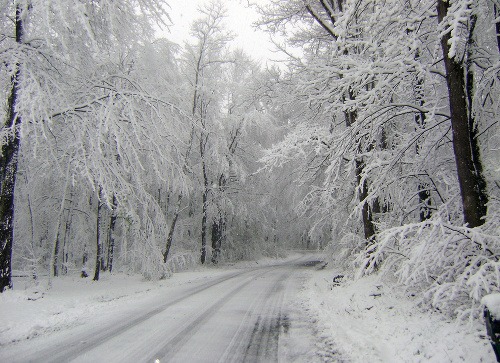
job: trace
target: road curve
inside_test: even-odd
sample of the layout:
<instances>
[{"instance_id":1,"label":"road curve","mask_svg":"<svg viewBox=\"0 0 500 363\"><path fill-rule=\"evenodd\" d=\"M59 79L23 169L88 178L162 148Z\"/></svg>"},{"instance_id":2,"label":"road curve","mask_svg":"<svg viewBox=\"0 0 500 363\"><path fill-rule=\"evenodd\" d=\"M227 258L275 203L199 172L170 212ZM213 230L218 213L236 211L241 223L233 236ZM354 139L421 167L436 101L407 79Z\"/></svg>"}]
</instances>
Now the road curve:
<instances>
[{"instance_id":1,"label":"road curve","mask_svg":"<svg viewBox=\"0 0 500 363\"><path fill-rule=\"evenodd\" d=\"M241 270L189 288L167 297L160 303L144 311L140 311L97 329L84 330L83 326L73 332L61 333L61 338L44 343L42 337L39 344L26 351L22 349L22 343L2 358L6 362L195 362L274 362L291 360L282 344L283 338L287 339L291 326L296 324L297 310L290 310L290 304L300 287L304 272L314 268L315 260L301 258L289 263ZM294 357L295 362L309 361L311 357Z\"/></svg>"}]
</instances>

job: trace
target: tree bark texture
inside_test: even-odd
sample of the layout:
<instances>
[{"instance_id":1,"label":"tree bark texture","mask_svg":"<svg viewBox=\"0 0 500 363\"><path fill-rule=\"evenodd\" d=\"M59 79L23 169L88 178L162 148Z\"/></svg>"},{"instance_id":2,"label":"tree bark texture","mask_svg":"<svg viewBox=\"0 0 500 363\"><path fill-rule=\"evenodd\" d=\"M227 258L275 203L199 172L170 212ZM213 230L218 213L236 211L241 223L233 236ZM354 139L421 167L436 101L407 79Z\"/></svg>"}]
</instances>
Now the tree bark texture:
<instances>
[{"instance_id":1,"label":"tree bark texture","mask_svg":"<svg viewBox=\"0 0 500 363\"><path fill-rule=\"evenodd\" d=\"M166 264L168 257L173 241L173 238L176 225L181 209L181 204L184 197L182 193L179 193L176 206L175 207L174 215L171 224L167 238L165 251L163 255L163 260ZM188 173L187 163L189 158L195 134L194 126L190 133L190 138L188 146L184 159L184 163L183 168L184 172ZM169 203L170 199L170 192L167 194L167 208ZM191 209L190 207L189 212L189 216L192 216ZM165 214L167 214L168 208L166 209ZM188 234L190 235L190 230L188 230Z\"/></svg>"},{"instance_id":2,"label":"tree bark texture","mask_svg":"<svg viewBox=\"0 0 500 363\"><path fill-rule=\"evenodd\" d=\"M169 231L167 238L165 251L163 255L163 262L166 263L168 258L169 252L173 241L173 237L176 225L180 212L180 208L183 197L182 193L180 193L178 197L178 199L176 207L174 214Z\"/></svg>"},{"instance_id":3,"label":"tree bark texture","mask_svg":"<svg viewBox=\"0 0 500 363\"><path fill-rule=\"evenodd\" d=\"M364 236L367 241L371 240L375 234L375 228L372 217L372 214L370 210L370 207L366 199L368 195L368 186L366 181L362 181L361 175L364 168L364 163L359 157L356 161L356 172L357 182L359 190L359 200L362 204L362 215Z\"/></svg>"},{"instance_id":4,"label":"tree bark texture","mask_svg":"<svg viewBox=\"0 0 500 363\"><path fill-rule=\"evenodd\" d=\"M219 261L222 243L223 239L224 239L226 220L224 216L220 216L218 220L213 222L212 227L212 263L216 265Z\"/></svg>"},{"instance_id":5,"label":"tree bark texture","mask_svg":"<svg viewBox=\"0 0 500 363\"><path fill-rule=\"evenodd\" d=\"M203 265L206 260L206 252L207 230L208 199L209 189L209 184L207 171L206 166L205 157L206 137L203 132L200 136L200 153L202 169L203 179L203 183L204 187L202 197L202 214L201 237L201 253L200 260Z\"/></svg>"},{"instance_id":6,"label":"tree bark texture","mask_svg":"<svg viewBox=\"0 0 500 363\"><path fill-rule=\"evenodd\" d=\"M103 247L102 243L100 230L102 215L102 209L103 205L100 199L101 193L101 188L99 191L99 196L97 199L97 208L96 231L96 256L95 271L93 279L95 281L99 280L102 261Z\"/></svg>"},{"instance_id":7,"label":"tree bark texture","mask_svg":"<svg viewBox=\"0 0 500 363\"><path fill-rule=\"evenodd\" d=\"M115 239L115 232L117 216L117 200L115 195L113 195L113 204L111 212L109 227L109 232L108 237L109 241L107 259L107 267L110 273L112 271L114 257Z\"/></svg>"},{"instance_id":8,"label":"tree bark texture","mask_svg":"<svg viewBox=\"0 0 500 363\"><path fill-rule=\"evenodd\" d=\"M212 223L212 263L216 265L219 261L222 243L225 237L226 219L225 213L221 207L219 207L219 218ZM223 194L225 190L227 182L226 176L223 172L219 177L218 184L219 193ZM237 137L239 132L237 129L229 146L230 154L234 154L237 143ZM230 171L232 164L231 159L229 159Z\"/></svg>"},{"instance_id":9,"label":"tree bark texture","mask_svg":"<svg viewBox=\"0 0 500 363\"><path fill-rule=\"evenodd\" d=\"M205 162L202 159L202 164L204 183L204 189L202 197L202 215L201 238L201 253L200 260L203 265L206 260L206 256L207 224L208 202L208 192L209 194L208 186L208 182Z\"/></svg>"},{"instance_id":10,"label":"tree bark texture","mask_svg":"<svg viewBox=\"0 0 500 363\"><path fill-rule=\"evenodd\" d=\"M450 33L446 33L441 39L448 90L453 140L453 147L462 202L464 218L464 223L472 228L480 226L485 222L483 218L486 214L486 205L488 200L486 192L486 183L482 173L477 134L472 116L469 112L468 100L470 99L467 93L472 91L472 87L466 84L467 77L463 63L456 59L449 56L450 46L448 42L450 38ZM438 0L437 5L438 19L441 23L448 13L449 3L442 0Z\"/></svg>"},{"instance_id":11,"label":"tree bark texture","mask_svg":"<svg viewBox=\"0 0 500 363\"><path fill-rule=\"evenodd\" d=\"M432 217L431 205L432 205L431 193L427 186L423 181L419 181L417 186L419 202L420 207L419 218L420 222L424 222ZM414 92L416 101L421 108L424 106L423 83L424 83L423 78L417 77L415 86L414 87ZM424 112L417 112L414 117L415 122L417 131L425 128L426 122L426 116ZM417 141L415 149L417 155L421 154L420 153L420 143ZM416 62L419 58L418 51L415 56Z\"/></svg>"},{"instance_id":12,"label":"tree bark texture","mask_svg":"<svg viewBox=\"0 0 500 363\"><path fill-rule=\"evenodd\" d=\"M10 131L3 142L0 168L1 187L0 196L0 292L12 288L12 253L14 229L14 195L17 170L20 141L19 127L21 123L21 117L17 114L16 109L19 92L20 70L19 62L16 66L16 71L11 80L11 87L7 102L6 124L2 126ZM23 33L24 29L21 17L22 10L20 5L17 4L15 18L15 37L18 44L22 44Z\"/></svg>"},{"instance_id":13,"label":"tree bark texture","mask_svg":"<svg viewBox=\"0 0 500 363\"><path fill-rule=\"evenodd\" d=\"M67 215L66 219L64 235L63 244L63 257L62 268L63 274L67 274L67 265L69 256L68 253L68 243L70 236L71 229L72 215L72 209L70 208Z\"/></svg>"}]
</instances>

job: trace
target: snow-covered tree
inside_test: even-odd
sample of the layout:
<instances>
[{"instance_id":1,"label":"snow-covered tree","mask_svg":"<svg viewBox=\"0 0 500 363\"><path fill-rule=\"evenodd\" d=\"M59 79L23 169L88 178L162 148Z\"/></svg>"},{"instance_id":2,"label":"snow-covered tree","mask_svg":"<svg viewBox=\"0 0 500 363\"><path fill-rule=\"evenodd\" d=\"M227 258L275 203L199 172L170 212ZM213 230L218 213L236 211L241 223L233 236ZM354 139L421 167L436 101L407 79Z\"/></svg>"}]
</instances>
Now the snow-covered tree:
<instances>
[{"instance_id":1,"label":"snow-covered tree","mask_svg":"<svg viewBox=\"0 0 500 363\"><path fill-rule=\"evenodd\" d=\"M496 216L493 201L498 190L493 184L498 171L498 163L492 162L498 128L492 121L497 113L493 93L497 82L490 78L498 59L494 2L482 1L316 1L272 2L262 9L262 22L271 32L280 32L287 40L285 49L292 57L290 64L291 83L296 85L290 102L299 103L309 114L297 113L293 119L295 126L283 141L271 149L264 160L272 167L304 160L298 170L309 180L311 191L302 202L315 212L316 219L330 224L332 231L342 231L331 244L339 246L339 240L350 251L360 251L357 260L362 271L396 271L403 282L423 289L427 298L436 306L464 304L468 296L478 302L482 293L490 291L497 272L498 230L492 230L488 221ZM307 174L312 170L322 177L319 184ZM293 46L301 46L301 57L293 57ZM479 273L488 276L480 284L477 277ZM357 232L360 237L352 238L352 232ZM466 298L454 300L458 294Z\"/></svg>"},{"instance_id":2,"label":"snow-covered tree","mask_svg":"<svg viewBox=\"0 0 500 363\"><path fill-rule=\"evenodd\" d=\"M119 209L140 225L139 231L158 225L154 219L162 217L150 191L149 177L153 175L158 179L180 188L184 185L181 159L185 135L181 132L191 118L169 98L168 92L161 94L155 93L159 80L149 77L147 86L137 65L139 49L153 33L152 22L161 22L166 15L164 2L155 0L129 0L121 2L39 1L26 1L3 1L1 5L1 67L2 91L6 102L2 132L1 255L1 290L11 286L11 259L14 225L27 225L13 220L15 184L18 160L21 156L28 164L40 157L48 158L43 162L53 166L51 173L65 180L57 205L58 221L49 234L55 236L52 260L55 268L58 256L60 231L64 226L62 219L69 207L68 194L75 183L84 183L93 191L94 197L112 210ZM31 174L26 178L31 183L41 183L44 178L39 174ZM151 241L155 233L146 232L145 246L159 245ZM24 170L34 172L36 167L30 166ZM24 219L27 215L17 215Z\"/></svg>"},{"instance_id":3,"label":"snow-covered tree","mask_svg":"<svg viewBox=\"0 0 500 363\"><path fill-rule=\"evenodd\" d=\"M194 22L191 30L195 43L187 46L186 58L186 74L189 80L192 91L192 114L196 122L193 132L193 142L197 149L199 164L201 171L200 183L202 187L201 240L201 263L205 263L207 252L207 241L211 215L209 215L211 192L218 187L218 181L214 181L214 175L220 175L219 168L223 161L220 152L223 145L219 145L223 140L219 137L223 128L221 121L221 115L223 103L222 94L223 85L224 65L230 61L228 51L228 42L234 37L224 28L225 8L221 2L212 2L199 10L202 16Z\"/></svg>"}]
</instances>

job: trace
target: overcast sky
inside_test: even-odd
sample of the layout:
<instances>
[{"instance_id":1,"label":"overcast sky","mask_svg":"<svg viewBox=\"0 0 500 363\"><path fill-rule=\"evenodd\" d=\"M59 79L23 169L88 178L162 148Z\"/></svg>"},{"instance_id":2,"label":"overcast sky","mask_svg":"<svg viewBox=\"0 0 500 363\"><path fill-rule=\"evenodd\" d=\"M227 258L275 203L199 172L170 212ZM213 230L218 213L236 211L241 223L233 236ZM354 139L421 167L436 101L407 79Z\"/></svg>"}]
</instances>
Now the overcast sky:
<instances>
[{"instance_id":1,"label":"overcast sky","mask_svg":"<svg viewBox=\"0 0 500 363\"><path fill-rule=\"evenodd\" d=\"M228 29L237 35L235 41L238 47L243 48L253 59L261 61L265 64L267 60L281 58L272 52L273 46L269 39L268 34L256 29L251 24L258 19L258 15L252 8L248 7L248 0L227 0L222 3L224 3L228 11L228 15L226 22ZM164 36L177 43L181 44L189 38L189 33L190 25L193 20L200 17L197 8L201 5L210 1L208 0L167 0L170 7L170 14L173 24L168 31L163 32ZM262 3L266 0L258 0Z\"/></svg>"}]
</instances>

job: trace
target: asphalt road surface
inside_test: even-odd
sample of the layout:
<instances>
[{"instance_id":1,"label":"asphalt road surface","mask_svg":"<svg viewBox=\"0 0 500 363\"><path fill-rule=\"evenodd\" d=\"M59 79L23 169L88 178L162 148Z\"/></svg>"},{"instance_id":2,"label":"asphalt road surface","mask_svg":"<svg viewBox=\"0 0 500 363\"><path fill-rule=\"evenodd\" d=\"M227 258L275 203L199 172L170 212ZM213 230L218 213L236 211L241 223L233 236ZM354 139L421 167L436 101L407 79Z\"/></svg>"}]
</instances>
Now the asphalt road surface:
<instances>
[{"instance_id":1,"label":"asphalt road surface","mask_svg":"<svg viewBox=\"0 0 500 363\"><path fill-rule=\"evenodd\" d=\"M131 306L116 315L113 321L102 323L91 321L87 324L51 334L47 337L38 337L32 341L20 342L0 354L3 362L207 362L310 362L314 356L314 341L311 324L302 310L296 303L296 296L305 280L308 271L314 270L319 262L311 257L304 257L284 264L235 270L221 276L177 289L167 296L137 307Z\"/></svg>"}]
</instances>

